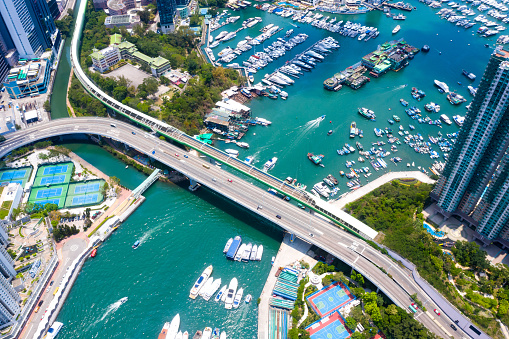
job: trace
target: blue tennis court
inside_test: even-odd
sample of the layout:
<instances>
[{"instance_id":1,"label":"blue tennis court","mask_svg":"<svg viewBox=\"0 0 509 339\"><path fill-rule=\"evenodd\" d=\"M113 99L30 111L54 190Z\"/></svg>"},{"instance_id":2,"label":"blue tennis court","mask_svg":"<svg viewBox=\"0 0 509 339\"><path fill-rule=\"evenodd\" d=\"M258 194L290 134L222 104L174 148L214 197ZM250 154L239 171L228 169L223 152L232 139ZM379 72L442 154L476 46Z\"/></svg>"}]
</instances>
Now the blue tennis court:
<instances>
[{"instance_id":1,"label":"blue tennis court","mask_svg":"<svg viewBox=\"0 0 509 339\"><path fill-rule=\"evenodd\" d=\"M349 338L350 334L346 328L341 322L340 320L334 320L325 326L321 328L315 332L311 335L310 334L311 339L344 339Z\"/></svg>"},{"instance_id":2,"label":"blue tennis court","mask_svg":"<svg viewBox=\"0 0 509 339\"><path fill-rule=\"evenodd\" d=\"M48 200L42 201L38 201L34 202L34 205L43 205L43 206L49 203L50 204L54 204L59 205L60 203L60 199L50 199Z\"/></svg>"},{"instance_id":3,"label":"blue tennis court","mask_svg":"<svg viewBox=\"0 0 509 339\"><path fill-rule=\"evenodd\" d=\"M0 178L0 180L7 180L23 178L26 174L27 171L25 170L14 170L16 171L11 171L3 172Z\"/></svg>"},{"instance_id":4,"label":"blue tennis court","mask_svg":"<svg viewBox=\"0 0 509 339\"><path fill-rule=\"evenodd\" d=\"M48 198L51 197L60 196L62 193L62 188L60 187L58 188L42 189L37 192L36 199Z\"/></svg>"},{"instance_id":5,"label":"blue tennis court","mask_svg":"<svg viewBox=\"0 0 509 339\"><path fill-rule=\"evenodd\" d=\"M72 206L94 203L98 201L98 194L92 194L90 195L73 197L72 202Z\"/></svg>"},{"instance_id":6,"label":"blue tennis court","mask_svg":"<svg viewBox=\"0 0 509 339\"><path fill-rule=\"evenodd\" d=\"M66 173L68 170L68 165L60 165L56 166L50 167L44 169L43 174L44 175L51 175L55 174Z\"/></svg>"},{"instance_id":7,"label":"blue tennis court","mask_svg":"<svg viewBox=\"0 0 509 339\"><path fill-rule=\"evenodd\" d=\"M314 310L322 317L344 306L350 302L350 301L356 299L349 291L346 287L344 289L339 282L337 282L311 295L307 298Z\"/></svg>"},{"instance_id":8,"label":"blue tennis court","mask_svg":"<svg viewBox=\"0 0 509 339\"><path fill-rule=\"evenodd\" d=\"M100 184L98 183L91 183L93 184L88 184L77 186L75 188L74 193L76 194L92 192L98 192L99 190Z\"/></svg>"},{"instance_id":9,"label":"blue tennis court","mask_svg":"<svg viewBox=\"0 0 509 339\"><path fill-rule=\"evenodd\" d=\"M66 177L65 175L56 175L58 176L48 177L43 177L40 184L43 185L59 184L64 182Z\"/></svg>"}]
</instances>

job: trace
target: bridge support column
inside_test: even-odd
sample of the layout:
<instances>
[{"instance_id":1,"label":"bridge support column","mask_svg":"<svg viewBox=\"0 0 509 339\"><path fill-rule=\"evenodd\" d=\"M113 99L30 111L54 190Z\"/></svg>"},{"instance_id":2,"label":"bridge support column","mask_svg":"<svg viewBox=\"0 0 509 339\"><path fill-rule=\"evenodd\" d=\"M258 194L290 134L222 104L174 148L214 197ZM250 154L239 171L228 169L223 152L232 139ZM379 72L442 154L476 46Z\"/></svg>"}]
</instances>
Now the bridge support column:
<instances>
[{"instance_id":1,"label":"bridge support column","mask_svg":"<svg viewBox=\"0 0 509 339\"><path fill-rule=\"evenodd\" d=\"M195 179L189 178L190 184L190 186L194 186L197 182L198 183Z\"/></svg>"},{"instance_id":2,"label":"bridge support column","mask_svg":"<svg viewBox=\"0 0 509 339\"><path fill-rule=\"evenodd\" d=\"M195 179L191 178L189 178L190 184L188 188L189 190L193 192L197 190L197 189L201 187L201 186Z\"/></svg>"},{"instance_id":3,"label":"bridge support column","mask_svg":"<svg viewBox=\"0 0 509 339\"><path fill-rule=\"evenodd\" d=\"M290 234L290 242L292 242L293 243L296 237L295 234L291 233Z\"/></svg>"},{"instance_id":4,"label":"bridge support column","mask_svg":"<svg viewBox=\"0 0 509 339\"><path fill-rule=\"evenodd\" d=\"M380 290L378 286L377 287L376 293L378 294Z\"/></svg>"}]
</instances>

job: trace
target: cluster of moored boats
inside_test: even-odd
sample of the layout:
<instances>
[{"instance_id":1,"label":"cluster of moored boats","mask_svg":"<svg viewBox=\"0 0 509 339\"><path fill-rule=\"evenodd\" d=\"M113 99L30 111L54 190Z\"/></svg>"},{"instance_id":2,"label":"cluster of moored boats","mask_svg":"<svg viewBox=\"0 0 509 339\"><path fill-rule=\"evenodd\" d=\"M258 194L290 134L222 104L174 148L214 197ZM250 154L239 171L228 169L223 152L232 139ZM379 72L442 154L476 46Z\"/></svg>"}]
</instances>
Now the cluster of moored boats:
<instances>
[{"instance_id":1,"label":"cluster of moored boats","mask_svg":"<svg viewBox=\"0 0 509 339\"><path fill-rule=\"evenodd\" d=\"M285 17L290 17L290 15L295 22L310 24L315 27L343 35L347 37L358 38L358 40L363 40L367 41L372 38L376 38L379 34L378 28L374 27L364 26L359 23L356 23L348 21L338 21L335 17L331 18L328 16L324 16L319 13L315 13L311 11L299 11L292 9L284 9L278 10L278 7L265 4L259 9Z\"/></svg>"},{"instance_id":2,"label":"cluster of moored boats","mask_svg":"<svg viewBox=\"0 0 509 339\"><path fill-rule=\"evenodd\" d=\"M451 8L442 8L437 13L442 18L456 25L467 29L472 27L478 23L484 24L478 29L477 33L485 37L493 36L506 29L506 27L495 21L487 18L486 15L491 17L504 23L509 23L509 17L505 12L509 9L505 4L501 4L494 0L467 0L468 4L463 4L447 0L437 1L439 0L418 0L433 8L440 8L443 4L447 4ZM479 12L486 12L486 14L478 14L472 9L476 7ZM475 18L471 19L469 18L474 16L477 16Z\"/></svg>"},{"instance_id":3,"label":"cluster of moored boats","mask_svg":"<svg viewBox=\"0 0 509 339\"><path fill-rule=\"evenodd\" d=\"M230 238L227 242L224 248L223 252L226 256L226 258L232 260L245 262L254 261L261 261L263 254L263 245L254 245L251 243L246 244L242 243L242 239L239 235L234 238Z\"/></svg>"},{"instance_id":4,"label":"cluster of moored boats","mask_svg":"<svg viewBox=\"0 0 509 339\"><path fill-rule=\"evenodd\" d=\"M184 332L180 331L180 316L178 313L172 320L171 322L166 322L163 326L162 330L159 335L157 339L188 339L190 334L186 331ZM226 339L226 332L222 331L218 328L205 327L204 331L198 330L191 339Z\"/></svg>"},{"instance_id":5,"label":"cluster of moored boats","mask_svg":"<svg viewBox=\"0 0 509 339\"><path fill-rule=\"evenodd\" d=\"M317 42L304 52L296 56L290 61L271 74L267 75L265 79L261 81L270 86L272 85L285 86L293 84L294 82L293 78L299 78L299 75L303 75L303 71L309 71L317 65L317 63L322 61L326 55L332 52L331 51L340 47L336 40L331 37L328 37Z\"/></svg>"},{"instance_id":6,"label":"cluster of moored boats","mask_svg":"<svg viewBox=\"0 0 509 339\"><path fill-rule=\"evenodd\" d=\"M207 302L215 293L214 302L225 302L225 309L238 308L242 302L244 290L243 288L238 288L238 282L236 278L233 278L228 285L224 285L220 290L221 282L221 278L215 279L211 276L213 270L213 266L209 265L196 281L191 289L189 297L194 300L198 295L203 297ZM252 299L252 297L249 293L244 299L245 303L249 303Z\"/></svg>"}]
</instances>

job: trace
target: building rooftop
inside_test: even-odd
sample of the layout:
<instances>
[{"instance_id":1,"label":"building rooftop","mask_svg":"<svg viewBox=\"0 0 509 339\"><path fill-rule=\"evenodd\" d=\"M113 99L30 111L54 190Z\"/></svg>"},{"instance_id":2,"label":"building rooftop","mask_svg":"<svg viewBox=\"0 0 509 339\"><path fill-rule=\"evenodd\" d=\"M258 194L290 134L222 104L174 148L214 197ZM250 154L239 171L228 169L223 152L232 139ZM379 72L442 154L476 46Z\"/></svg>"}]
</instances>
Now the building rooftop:
<instances>
[{"instance_id":1,"label":"building rooftop","mask_svg":"<svg viewBox=\"0 0 509 339\"><path fill-rule=\"evenodd\" d=\"M121 50L123 50L132 48L136 48L135 45L127 41L124 41L122 42L118 45L118 48Z\"/></svg>"},{"instance_id":2,"label":"building rooftop","mask_svg":"<svg viewBox=\"0 0 509 339\"><path fill-rule=\"evenodd\" d=\"M122 36L119 34L112 34L114 35L110 36L110 43L111 45L116 44L118 45L119 44L122 42ZM121 16L107 17L106 19L110 18L119 17L127 17L129 18L129 15L119 15ZM129 19L127 20L129 21Z\"/></svg>"},{"instance_id":3,"label":"building rooftop","mask_svg":"<svg viewBox=\"0 0 509 339\"><path fill-rule=\"evenodd\" d=\"M150 63L154 60L152 58L138 51L132 53L133 56L148 63Z\"/></svg>"},{"instance_id":4,"label":"building rooftop","mask_svg":"<svg viewBox=\"0 0 509 339\"><path fill-rule=\"evenodd\" d=\"M170 62L166 59L160 56L157 56L159 57L153 59L152 62L152 66L157 67L155 68L160 67L165 65Z\"/></svg>"},{"instance_id":5,"label":"building rooftop","mask_svg":"<svg viewBox=\"0 0 509 339\"><path fill-rule=\"evenodd\" d=\"M112 9L116 11L120 10L124 8L125 8L125 6L123 2L123 0L109 0L107 3L108 8Z\"/></svg>"},{"instance_id":6,"label":"building rooftop","mask_svg":"<svg viewBox=\"0 0 509 339\"><path fill-rule=\"evenodd\" d=\"M221 125L227 127L229 126L229 122L221 119L219 118L209 117L205 119L205 123L209 122L212 123L219 125Z\"/></svg>"}]
</instances>

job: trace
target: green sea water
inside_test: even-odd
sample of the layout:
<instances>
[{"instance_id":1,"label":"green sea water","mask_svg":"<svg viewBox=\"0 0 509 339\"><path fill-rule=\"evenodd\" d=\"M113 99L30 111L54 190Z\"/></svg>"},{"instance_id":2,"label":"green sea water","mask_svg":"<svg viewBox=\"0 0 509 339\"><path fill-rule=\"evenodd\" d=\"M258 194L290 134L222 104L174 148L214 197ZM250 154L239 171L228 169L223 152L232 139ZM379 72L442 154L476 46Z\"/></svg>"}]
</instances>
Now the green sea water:
<instances>
[{"instance_id":1,"label":"green sea water","mask_svg":"<svg viewBox=\"0 0 509 339\"><path fill-rule=\"evenodd\" d=\"M271 225L205 189L192 193L186 187L157 182L144 195L147 199L141 206L99 249L96 257L86 261L57 319L65 324L60 335L64 338L156 338L164 323L179 313L181 318L181 329L193 334L197 330L202 330L207 326L220 328L233 338L255 338L257 329L257 301L269 271L271 257L276 254L283 233ZM245 291L243 295L252 294L254 299L250 304L242 303L238 310L226 311L223 305L210 300L206 302L201 298L194 300L187 298L192 285L206 267L210 264L214 265L213 278L222 278L222 285L229 283L235 276ZM123 185L133 189L145 179L144 175L131 168L125 169L125 165L97 146L86 144L70 144L69 148L107 174L117 176ZM262 261L245 263L227 261L222 251L227 240L239 234L245 243L264 244L264 253ZM124 296L130 297L126 303L117 308L112 305ZM136 240L141 240L141 244L135 251L131 247Z\"/></svg>"},{"instance_id":2,"label":"green sea water","mask_svg":"<svg viewBox=\"0 0 509 339\"><path fill-rule=\"evenodd\" d=\"M371 147L371 143L385 138L376 138L374 128L392 127L395 136L403 140L397 133L400 124L412 134L419 133L428 141L428 135L437 137L439 131L444 134L458 131L457 124L438 126L421 124L407 116L398 99L403 98L434 120L444 113L452 120L453 114L465 115L467 105L472 98L467 88L470 83L476 88L478 81L472 82L462 75L462 68L476 74L480 78L492 50L484 47L484 43L493 43L496 38L485 39L475 35L476 26L466 30L439 18L434 10L414 0L417 10L403 13L408 17L405 21L395 21L378 11L362 15L336 15L337 20L357 22L367 26L376 26L381 33L377 38L366 42L333 33L253 8L234 13L242 18L234 24L226 25L211 34L216 37L222 30L231 31L235 28L239 28L247 17L259 16L264 20L253 27L238 32L235 39L222 43L212 51L216 54L227 46L235 47L239 41L247 36L254 37L260 34L260 29L270 23L283 27L283 31L232 61L240 64L255 52L262 50L290 29L295 29L293 34L304 33L310 35L307 40L254 75L256 83L273 71L320 39L331 36L338 40L341 47L328 56L310 72L306 72L284 89L290 95L286 101L279 99L275 101L264 97L256 98L247 104L252 110L253 117L262 117L273 122L269 127L253 126L242 140L250 144L250 149L240 151L239 158L243 159L250 154L255 156L254 164L261 168L266 161L275 156L280 159L271 174L284 178L292 176L310 187L330 173L339 178L339 170L346 171L345 160L357 161L359 153L339 157L335 151L346 143L355 146L355 141L360 141L366 150ZM403 38L410 44L419 48L426 44L430 45L431 52L417 54L407 67L397 72L391 71L379 78L374 78L358 91L344 86L339 92L331 92L323 89L323 81L359 61L364 56L386 41ZM377 172L366 162L361 165L357 163L354 167L368 166L373 174L367 179L361 176L362 183L373 179L388 171L407 170L406 164L415 162L415 171L419 165L428 168L434 161L427 155L419 154L403 143L396 152L387 157L388 168ZM455 107L449 103L445 94L440 94L434 84L435 79L445 82L469 101ZM357 113L358 107L366 107L375 111L377 118L376 122L367 121ZM352 121L356 121L358 127L364 131L364 138L349 139L349 129ZM307 159L307 152L324 155L324 168L317 167ZM441 113L427 113L424 109L424 103L435 102L441 106ZM426 97L419 102L411 97L412 86L426 91ZM391 126L387 121L395 114L401 118L401 122ZM401 157L403 161L397 166L388 159L394 156ZM223 149L236 147L217 141L216 146ZM327 118L319 124L311 122L324 114ZM393 35L392 30L398 23L401 27L400 32ZM343 177L340 194L348 190ZM413 132L409 130L409 123L417 127ZM328 130L333 130L333 135L327 136ZM441 152L436 145L433 150ZM385 149L390 151L390 147L386 144Z\"/></svg>"},{"instance_id":3,"label":"green sea water","mask_svg":"<svg viewBox=\"0 0 509 339\"><path fill-rule=\"evenodd\" d=\"M247 35L256 36L262 26L273 23L285 28L281 33L266 42L265 47L288 29L309 34L308 40L255 75L256 82L320 38L335 36L341 46L314 69L306 73L284 90L290 94L287 101L258 98L248 102L254 115L273 121L270 127L253 126L243 140L250 144L250 150L240 150L240 158L255 154L256 165L261 167L267 159L277 155L279 162L271 173L281 178L291 176L310 186L330 173L338 177L338 171L346 169L345 160L357 160L358 155L338 156L335 150L346 142L352 143L348 136L350 123L355 120L366 136L361 141L365 147L377 140L373 132L374 127L382 128L388 126L387 121L394 113L401 117L401 124L408 130L408 123L416 125L416 131L424 136L457 131L456 124L439 129L435 126L421 125L407 116L399 102L400 97L423 109L425 103L432 101L442 106L441 112L451 117L456 114L464 115L466 104L452 107L433 85L434 78L443 81L466 98L472 99L465 86L470 82L460 73L463 68L475 73L480 78L492 50L484 47L486 39L475 36L475 27L467 31L439 18L432 9L414 1L417 10L407 14L407 21L394 21L379 12L353 16L336 16L340 20L348 20L376 27L382 32L378 38L367 42L345 37L304 24L294 23L300 27L291 26L292 20L250 8L233 14L242 16L240 20L213 33L238 28L246 17L261 16L264 22L238 33L237 38L216 48L215 54L228 45L234 46ZM173 185L158 182L144 194L148 200L100 247L97 257L86 262L58 318L65 324L61 336L65 338L155 338L164 323L180 313L183 329L192 333L207 326L224 328L232 338L256 338L257 311L255 302L241 306L237 311L227 311L213 301L189 300L188 294L192 284L206 266L214 264L214 278L221 277L224 285L237 276L240 285L257 300L270 268L270 258L277 252L282 236L281 231L204 188L194 193L187 191L187 184ZM346 88L334 93L323 89L323 80L355 63L382 43L393 38L391 31L398 23L403 27L394 38L402 38L418 48L427 43L432 47L429 53L419 53L408 67L396 73L390 72L356 91ZM123 185L133 188L143 181L145 176L129 168L95 145L69 145L76 153L107 174L119 177ZM240 264L227 261L222 254L225 240L239 234L245 241L265 245L264 260L259 263ZM395 155L404 159L398 167L387 160L390 170L406 170L406 163L414 161L415 165L428 167L432 162L429 156L418 154L403 144ZM377 122L366 121L356 113L357 107L368 107L377 113ZM305 156L309 152L324 154L324 168L314 166ZM415 86L427 93L426 99L418 103L410 96L410 88ZM116 309L112 305L126 295L130 301ZM130 248L136 239L142 239L142 245L135 251ZM65 72L58 72L56 80L66 84ZM234 61L240 63L254 53L254 49ZM328 117L320 124L309 123L324 114ZM219 142L215 145L222 149L236 147ZM383 173L372 170L371 180ZM340 192L348 190L343 181ZM335 132L330 136L325 135L331 128ZM60 106L61 117L67 111ZM429 114L435 120L440 115Z\"/></svg>"}]
</instances>

